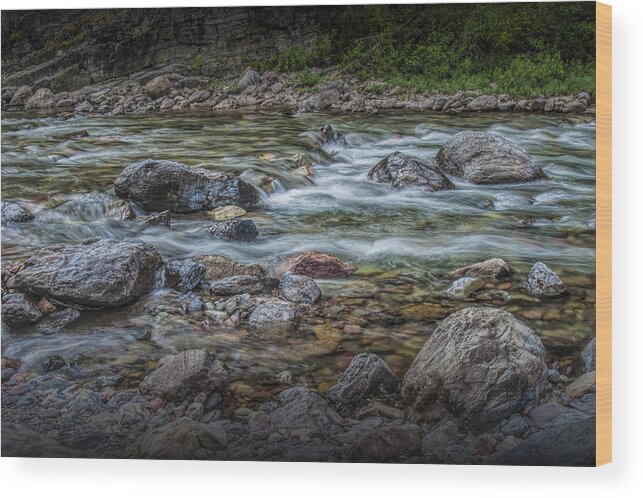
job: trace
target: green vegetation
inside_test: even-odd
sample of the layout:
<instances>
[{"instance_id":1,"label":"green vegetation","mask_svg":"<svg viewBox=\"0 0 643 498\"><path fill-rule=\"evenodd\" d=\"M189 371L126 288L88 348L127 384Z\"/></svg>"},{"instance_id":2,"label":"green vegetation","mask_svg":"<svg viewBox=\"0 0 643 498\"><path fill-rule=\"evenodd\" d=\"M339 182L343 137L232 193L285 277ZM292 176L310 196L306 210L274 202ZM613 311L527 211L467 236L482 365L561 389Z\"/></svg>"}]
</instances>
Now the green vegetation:
<instances>
[{"instance_id":1,"label":"green vegetation","mask_svg":"<svg viewBox=\"0 0 643 498\"><path fill-rule=\"evenodd\" d=\"M284 72L298 71L337 64L344 74L365 79L378 79L405 90L433 92L447 92L481 90L486 93L509 93L516 96L567 94L595 90L595 5L589 2L566 2L562 3L392 5L348 6L340 11L327 33L321 36L317 44L293 49L266 61L261 68Z\"/></svg>"},{"instance_id":2,"label":"green vegetation","mask_svg":"<svg viewBox=\"0 0 643 498\"><path fill-rule=\"evenodd\" d=\"M241 93L242 90L240 86L236 83L234 84L232 84L228 89L228 93L231 94L237 94Z\"/></svg>"},{"instance_id":3,"label":"green vegetation","mask_svg":"<svg viewBox=\"0 0 643 498\"><path fill-rule=\"evenodd\" d=\"M306 68L299 74L296 80L297 87L302 89L306 89L311 88L317 85L322 79L321 75L313 72L308 68Z\"/></svg>"},{"instance_id":4,"label":"green vegetation","mask_svg":"<svg viewBox=\"0 0 643 498\"><path fill-rule=\"evenodd\" d=\"M204 59L202 53L198 52L190 61L190 65L192 69L195 74L202 74L203 70L204 63Z\"/></svg>"}]
</instances>

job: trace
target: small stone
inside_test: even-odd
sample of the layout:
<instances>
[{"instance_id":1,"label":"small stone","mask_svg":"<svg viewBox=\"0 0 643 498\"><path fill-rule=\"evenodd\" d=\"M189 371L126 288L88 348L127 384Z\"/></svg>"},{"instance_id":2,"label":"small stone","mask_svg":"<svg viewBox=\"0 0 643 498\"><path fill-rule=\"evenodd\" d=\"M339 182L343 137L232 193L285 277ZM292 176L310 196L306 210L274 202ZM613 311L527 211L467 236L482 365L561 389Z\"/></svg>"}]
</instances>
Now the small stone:
<instances>
[{"instance_id":1,"label":"small stone","mask_svg":"<svg viewBox=\"0 0 643 498\"><path fill-rule=\"evenodd\" d=\"M566 292L566 288L559 276L542 262L536 262L533 266L527 279L526 286L528 292L534 295L551 296L549 297L557 296Z\"/></svg>"},{"instance_id":2,"label":"small stone","mask_svg":"<svg viewBox=\"0 0 643 498\"><path fill-rule=\"evenodd\" d=\"M190 291L199 286L205 275L206 271L206 266L191 259L185 259L183 260L176 260L166 264L165 273L166 284L170 287L182 292Z\"/></svg>"},{"instance_id":3,"label":"small stone","mask_svg":"<svg viewBox=\"0 0 643 498\"><path fill-rule=\"evenodd\" d=\"M288 273L282 277L279 286L280 296L291 302L313 304L317 302L321 297L321 291L315 281L310 277L303 275L297 275Z\"/></svg>"},{"instance_id":4,"label":"small stone","mask_svg":"<svg viewBox=\"0 0 643 498\"><path fill-rule=\"evenodd\" d=\"M247 219L237 218L221 222L215 225L208 230L213 237L228 241L246 241L244 242L254 241L258 235L258 231L254 221Z\"/></svg>"},{"instance_id":5,"label":"small stone","mask_svg":"<svg viewBox=\"0 0 643 498\"><path fill-rule=\"evenodd\" d=\"M483 280L473 277L462 277L452 283L450 287L447 289L446 294L453 299L467 299L475 292L481 288L484 284Z\"/></svg>"},{"instance_id":6,"label":"small stone","mask_svg":"<svg viewBox=\"0 0 643 498\"><path fill-rule=\"evenodd\" d=\"M574 399L579 398L586 394L596 391L596 374L595 370L590 372L586 373L579 377L567 387L566 391L569 396Z\"/></svg>"},{"instance_id":7,"label":"small stone","mask_svg":"<svg viewBox=\"0 0 643 498\"><path fill-rule=\"evenodd\" d=\"M540 405L535 408L529 413L529 417L538 428L542 428L555 419L566 412L566 409L559 404L554 402Z\"/></svg>"},{"instance_id":8,"label":"small stone","mask_svg":"<svg viewBox=\"0 0 643 498\"><path fill-rule=\"evenodd\" d=\"M289 305L277 302L266 302L256 307L249 317L250 328L263 335L268 334L287 334L293 331L295 327L295 314L293 310Z\"/></svg>"}]
</instances>

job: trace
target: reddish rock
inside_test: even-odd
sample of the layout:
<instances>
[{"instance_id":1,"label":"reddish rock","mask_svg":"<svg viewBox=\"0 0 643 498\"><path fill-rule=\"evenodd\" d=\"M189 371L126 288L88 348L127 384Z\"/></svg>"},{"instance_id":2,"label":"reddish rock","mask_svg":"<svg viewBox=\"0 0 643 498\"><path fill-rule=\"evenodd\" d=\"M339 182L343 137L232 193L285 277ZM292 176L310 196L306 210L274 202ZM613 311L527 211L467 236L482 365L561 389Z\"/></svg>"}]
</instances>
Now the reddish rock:
<instances>
[{"instance_id":1,"label":"reddish rock","mask_svg":"<svg viewBox=\"0 0 643 498\"><path fill-rule=\"evenodd\" d=\"M355 272L356 268L345 263L336 257L316 250L311 250L291 256L282 262L276 269L276 273L279 278L289 272L300 275L305 275L314 278L337 278L349 276Z\"/></svg>"}]
</instances>

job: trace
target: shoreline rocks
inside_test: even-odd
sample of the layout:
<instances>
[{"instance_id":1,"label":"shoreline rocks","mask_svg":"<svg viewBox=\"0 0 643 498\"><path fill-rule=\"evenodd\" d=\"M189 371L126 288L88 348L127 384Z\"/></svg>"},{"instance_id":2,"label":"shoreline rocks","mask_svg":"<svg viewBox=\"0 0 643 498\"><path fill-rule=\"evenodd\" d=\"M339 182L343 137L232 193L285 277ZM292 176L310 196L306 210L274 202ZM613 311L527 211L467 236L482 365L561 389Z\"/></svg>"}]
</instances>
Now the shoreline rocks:
<instances>
[{"instance_id":1,"label":"shoreline rocks","mask_svg":"<svg viewBox=\"0 0 643 498\"><path fill-rule=\"evenodd\" d=\"M525 150L502 137L492 133L470 131L458 132L446 142L438 151L435 161L435 167L442 172L465 180L470 183L479 184L491 184L514 183L538 180L544 178L544 173L533 161Z\"/></svg>"},{"instance_id":2,"label":"shoreline rocks","mask_svg":"<svg viewBox=\"0 0 643 498\"><path fill-rule=\"evenodd\" d=\"M209 210L234 203L244 207L250 207L258 203L258 193L255 188L238 178L222 173L215 173L201 168L190 168L181 163L170 161L150 159L129 164L121 173L114 183L115 191L117 196L134 202L147 211L169 211L173 213L187 213L202 210Z\"/></svg>"}]
</instances>

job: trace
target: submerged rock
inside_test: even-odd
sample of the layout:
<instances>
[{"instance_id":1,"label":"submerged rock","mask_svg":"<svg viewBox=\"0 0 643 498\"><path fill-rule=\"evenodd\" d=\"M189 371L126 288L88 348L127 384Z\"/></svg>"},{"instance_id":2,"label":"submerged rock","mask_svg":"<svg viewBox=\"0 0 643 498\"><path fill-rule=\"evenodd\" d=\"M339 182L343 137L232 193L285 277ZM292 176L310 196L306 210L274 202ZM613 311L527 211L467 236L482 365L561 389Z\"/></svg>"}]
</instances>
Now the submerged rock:
<instances>
[{"instance_id":1,"label":"submerged rock","mask_svg":"<svg viewBox=\"0 0 643 498\"><path fill-rule=\"evenodd\" d=\"M157 250L145 243L131 240L120 241L112 239L92 239L80 244L59 244L35 251L14 276L15 288L22 291L68 303L94 307L110 307L128 304L152 289L155 283L157 271L162 267L162 259Z\"/></svg>"},{"instance_id":2,"label":"submerged rock","mask_svg":"<svg viewBox=\"0 0 643 498\"><path fill-rule=\"evenodd\" d=\"M491 133L467 131L455 134L441 147L436 156L435 165L438 170L476 184L491 184L525 182L544 178L542 170L533 161L525 150L502 137Z\"/></svg>"},{"instance_id":3,"label":"submerged rock","mask_svg":"<svg viewBox=\"0 0 643 498\"><path fill-rule=\"evenodd\" d=\"M371 398L381 396L389 396L399 390L399 380L384 361L377 354L367 353L361 353L353 358L351 362L338 381L328 392L328 396L331 403L342 415L349 416Z\"/></svg>"},{"instance_id":4,"label":"submerged rock","mask_svg":"<svg viewBox=\"0 0 643 498\"><path fill-rule=\"evenodd\" d=\"M287 334L293 331L295 327L295 313L292 307L284 303L276 302L266 302L257 306L250 315L249 320L249 324L250 328L262 335Z\"/></svg>"},{"instance_id":5,"label":"submerged rock","mask_svg":"<svg viewBox=\"0 0 643 498\"><path fill-rule=\"evenodd\" d=\"M205 279L210 280L218 280L226 277L240 275L250 275L262 278L266 276L266 270L257 264L252 264L246 265L225 257L217 255L203 255L201 256L194 256L194 260L205 265L206 269Z\"/></svg>"},{"instance_id":6,"label":"submerged rock","mask_svg":"<svg viewBox=\"0 0 643 498\"><path fill-rule=\"evenodd\" d=\"M208 394L223 387L227 380L227 373L222 362L219 361L205 349L192 349L176 354L162 357L156 369L142 381L138 388L142 394L157 396L165 400L178 402L185 401L202 392Z\"/></svg>"},{"instance_id":7,"label":"submerged rock","mask_svg":"<svg viewBox=\"0 0 643 498\"><path fill-rule=\"evenodd\" d=\"M207 287L210 292L217 295L224 295L251 294L256 294L261 293L271 288L271 280L265 278L252 275L234 275L217 280L208 282Z\"/></svg>"},{"instance_id":8,"label":"submerged rock","mask_svg":"<svg viewBox=\"0 0 643 498\"><path fill-rule=\"evenodd\" d=\"M165 272L166 285L181 292L185 292L190 291L198 286L204 278L206 271L205 265L188 258L188 259L172 261L166 265Z\"/></svg>"},{"instance_id":9,"label":"submerged rock","mask_svg":"<svg viewBox=\"0 0 643 498\"><path fill-rule=\"evenodd\" d=\"M400 189L410 187L420 187L432 191L444 190L453 188L453 185L444 174L428 165L417 158L398 152L393 152L375 165L368 173L369 178L379 183L387 183L396 189Z\"/></svg>"},{"instance_id":10,"label":"submerged rock","mask_svg":"<svg viewBox=\"0 0 643 498\"><path fill-rule=\"evenodd\" d=\"M207 214L212 219L216 221L225 221L244 216L247 214L246 210L238 206L231 205L219 207Z\"/></svg>"},{"instance_id":11,"label":"submerged rock","mask_svg":"<svg viewBox=\"0 0 643 498\"><path fill-rule=\"evenodd\" d=\"M557 274L543 263L541 262L537 262L532 267L527 279L526 286L527 291L531 294L536 295L548 296L553 297L565 293L567 290L564 284Z\"/></svg>"},{"instance_id":12,"label":"submerged rock","mask_svg":"<svg viewBox=\"0 0 643 498\"><path fill-rule=\"evenodd\" d=\"M32 297L22 293L7 293L2 296L2 322L9 327L19 327L31 324L37 322L43 315L38 306L37 300Z\"/></svg>"},{"instance_id":13,"label":"submerged rock","mask_svg":"<svg viewBox=\"0 0 643 498\"><path fill-rule=\"evenodd\" d=\"M118 200L109 204L106 209L106 218L124 221L128 221L136 219L136 215L133 210L128 200Z\"/></svg>"},{"instance_id":14,"label":"submerged rock","mask_svg":"<svg viewBox=\"0 0 643 498\"><path fill-rule=\"evenodd\" d=\"M315 281L310 277L303 275L297 275L288 273L282 277L279 286L280 295L289 302L315 304L321 297L321 291Z\"/></svg>"},{"instance_id":15,"label":"submerged rock","mask_svg":"<svg viewBox=\"0 0 643 498\"><path fill-rule=\"evenodd\" d=\"M453 299L467 299L484 285L484 283L481 279L473 277L462 277L451 284L451 286L447 289L446 294Z\"/></svg>"},{"instance_id":16,"label":"submerged rock","mask_svg":"<svg viewBox=\"0 0 643 498\"><path fill-rule=\"evenodd\" d=\"M497 258L493 258L488 260L457 269L446 274L445 277L449 279L455 279L465 277L469 277L476 278L487 281L494 281L504 279L511 276L513 272L509 266L504 260Z\"/></svg>"},{"instance_id":17,"label":"submerged rock","mask_svg":"<svg viewBox=\"0 0 643 498\"><path fill-rule=\"evenodd\" d=\"M171 229L171 216L170 211L166 210L159 213L138 218L143 222L144 227L156 226L164 226Z\"/></svg>"},{"instance_id":18,"label":"submerged rock","mask_svg":"<svg viewBox=\"0 0 643 498\"><path fill-rule=\"evenodd\" d=\"M131 200L147 211L161 211L168 210L174 213L186 213L201 210L210 210L219 206L234 204L246 207L254 205L258 200L258 193L255 188L240 179L227 174L212 172L204 169L188 167L181 163L170 161L146 160L129 164L121 173L115 182L115 192L119 197Z\"/></svg>"},{"instance_id":19,"label":"submerged rock","mask_svg":"<svg viewBox=\"0 0 643 498\"><path fill-rule=\"evenodd\" d=\"M236 218L218 223L209 229L209 231L213 237L228 241L246 241L244 242L254 241L258 235L258 231L254 221L247 219Z\"/></svg>"},{"instance_id":20,"label":"submerged rock","mask_svg":"<svg viewBox=\"0 0 643 498\"><path fill-rule=\"evenodd\" d=\"M314 278L336 278L349 276L355 272L355 268L343 262L337 257L314 250L308 251L290 256L279 265L276 270L276 275L279 277L289 272L295 274L308 276Z\"/></svg>"},{"instance_id":21,"label":"submerged rock","mask_svg":"<svg viewBox=\"0 0 643 498\"><path fill-rule=\"evenodd\" d=\"M34 215L28 210L15 201L8 201L2 203L1 213L2 211L2 223L8 225L18 223L23 223L28 222L34 219Z\"/></svg>"},{"instance_id":22,"label":"submerged rock","mask_svg":"<svg viewBox=\"0 0 643 498\"><path fill-rule=\"evenodd\" d=\"M402 395L412 417L415 421L433 424L446 418L456 418L466 425L485 428L522 409L527 403L537 401L544 388L546 379L545 351L540 339L531 329L507 312L491 308L466 308L447 317L426 342L408 370L402 385Z\"/></svg>"}]
</instances>

